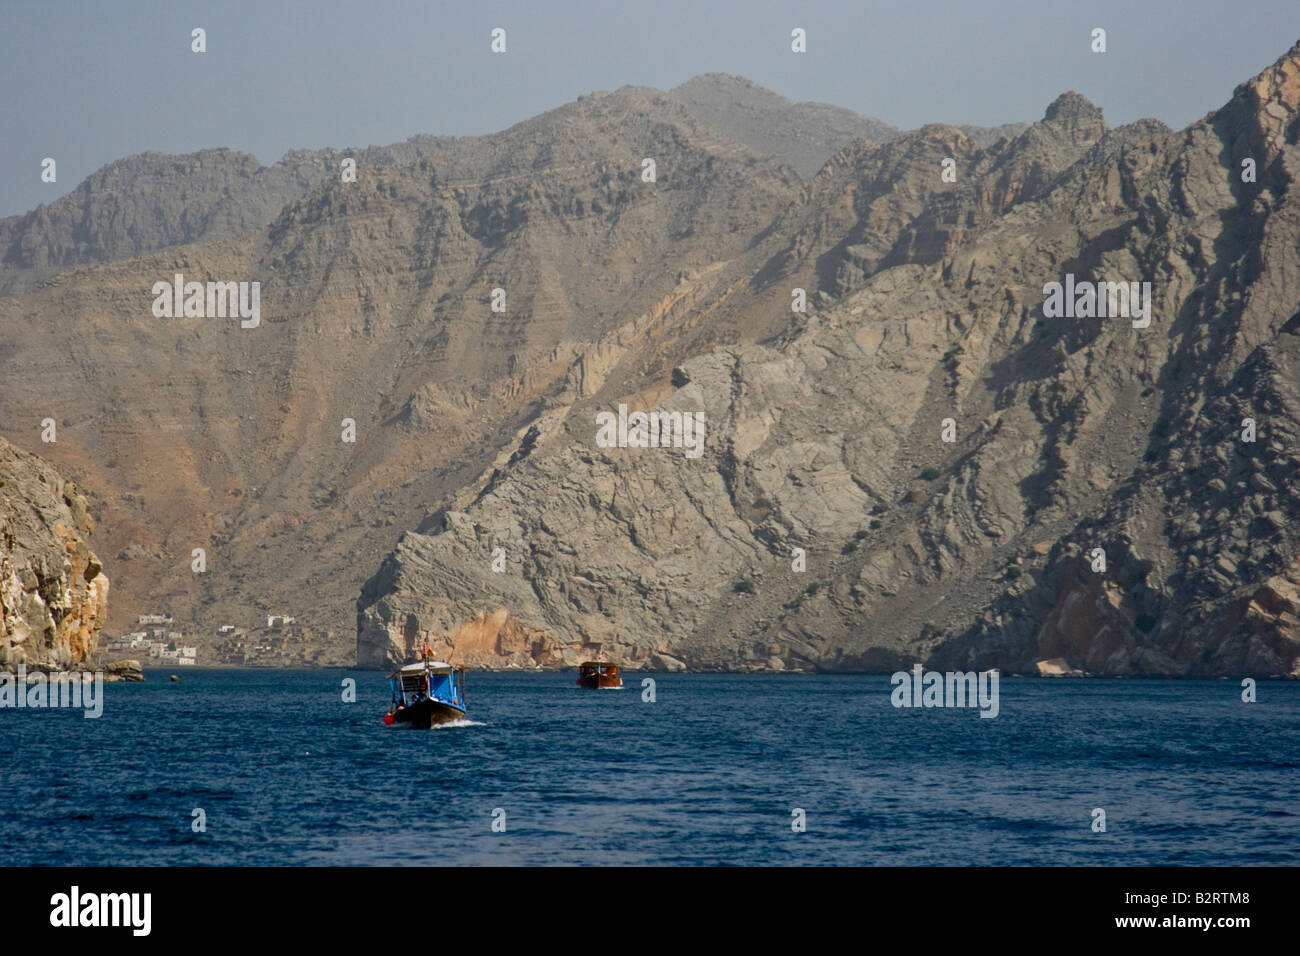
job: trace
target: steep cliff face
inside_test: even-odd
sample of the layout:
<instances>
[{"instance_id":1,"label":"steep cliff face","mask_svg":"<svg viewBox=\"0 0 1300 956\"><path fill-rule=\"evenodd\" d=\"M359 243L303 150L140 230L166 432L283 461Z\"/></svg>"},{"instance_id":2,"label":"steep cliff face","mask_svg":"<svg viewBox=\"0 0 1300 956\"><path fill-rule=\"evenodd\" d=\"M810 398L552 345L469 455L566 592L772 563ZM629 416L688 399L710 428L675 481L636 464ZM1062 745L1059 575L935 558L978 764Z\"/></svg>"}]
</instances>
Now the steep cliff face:
<instances>
[{"instance_id":1,"label":"steep cliff face","mask_svg":"<svg viewBox=\"0 0 1300 956\"><path fill-rule=\"evenodd\" d=\"M880 269L907 263L933 264L1019 203L1040 196L1058 175L1078 161L1106 130L1101 111L1077 93L1066 93L1049 106L1042 121L1018 129L1015 135L984 143L969 135L970 127L931 125L912 133L893 135L884 146L868 141L853 142L834 155L809 183L800 202L789 205L771 231L786 240L779 253L766 263L758 281L769 281L775 276L837 298L852 291Z\"/></svg>"},{"instance_id":2,"label":"steep cliff face","mask_svg":"<svg viewBox=\"0 0 1300 956\"><path fill-rule=\"evenodd\" d=\"M84 497L52 467L0 440L0 667L10 669L24 662L30 668L63 668L79 664L94 652L98 635L106 620L109 581L87 541L94 526Z\"/></svg>"},{"instance_id":3,"label":"steep cliff face","mask_svg":"<svg viewBox=\"0 0 1300 956\"><path fill-rule=\"evenodd\" d=\"M457 142L395 164L359 163L356 183L331 178L286 204L269 224L251 233L65 271L23 295L0 298L0 417L14 443L40 450L87 486L106 489L97 513L100 547L116 557L114 626L124 627L134 615L165 606L195 631L208 634L217 624L289 612L351 654L356 593L404 528L413 527L475 477L540 409L656 370L710 345L724 321L757 336L768 323L730 304L767 252L752 242L802 186L793 173L702 126L687 110L658 91L629 88L567 105L495 135ZM159 319L151 311L153 283L195 279L261 282L261 323L255 330L218 318ZM60 422L58 445L40 446L38 423L49 414ZM208 572L191 573L190 554L206 548ZM654 182L641 178L646 157L658 163ZM355 423L355 442L343 442L344 418ZM505 294L502 311L492 307L497 288Z\"/></svg>"},{"instance_id":4,"label":"steep cliff face","mask_svg":"<svg viewBox=\"0 0 1300 956\"><path fill-rule=\"evenodd\" d=\"M657 409L705 412L709 432L701 458L670 448L606 448L596 442L595 414L625 397L608 391L538 417L476 486L401 540L358 601L358 658L366 664L392 660L426 637L456 656L471 622L500 619L502 649L521 631L547 656L603 645L636 662L682 659L692 667L890 669L916 662L1037 673L1036 661L1055 657L1091 674L1297 675L1300 491L1300 233L1294 177L1300 166L1300 44L1214 114L1178 133L1150 120L1106 132L1094 107L1069 94L1015 144L964 145L959 131L936 127L824 170L818 179L875 163L903 170L904 193L868 177L850 192L814 182L827 202L787 213L789 244L766 265L774 287L817 269L832 297L774 341L718 348L682 364ZM1046 284L1077 280L1150 283L1150 318L1047 315ZM946 203L966 214L938 240L926 240ZM973 175L944 186L937 162L946 153ZM869 227L873 220L898 223L891 235ZM1259 170L1255 181L1241 175L1246 158Z\"/></svg>"}]
</instances>

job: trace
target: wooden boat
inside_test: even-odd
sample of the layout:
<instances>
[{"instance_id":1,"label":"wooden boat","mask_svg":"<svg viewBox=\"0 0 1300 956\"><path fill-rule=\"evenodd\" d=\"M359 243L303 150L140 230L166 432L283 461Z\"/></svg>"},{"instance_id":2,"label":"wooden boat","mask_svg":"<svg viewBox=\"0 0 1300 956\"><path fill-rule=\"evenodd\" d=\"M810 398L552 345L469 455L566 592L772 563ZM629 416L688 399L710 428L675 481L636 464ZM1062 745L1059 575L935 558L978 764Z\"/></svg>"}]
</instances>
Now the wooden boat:
<instances>
[{"instance_id":1,"label":"wooden boat","mask_svg":"<svg viewBox=\"0 0 1300 956\"><path fill-rule=\"evenodd\" d=\"M466 716L465 685L464 669L440 661L427 660L407 665L389 676L389 682L393 697L390 711L384 716L384 723L389 726L403 726L416 729L424 729L462 719Z\"/></svg>"},{"instance_id":2,"label":"wooden boat","mask_svg":"<svg viewBox=\"0 0 1300 956\"><path fill-rule=\"evenodd\" d=\"M577 684L585 688L596 689L618 688L622 687L622 681L618 665L601 661L588 661L580 664Z\"/></svg>"}]
</instances>

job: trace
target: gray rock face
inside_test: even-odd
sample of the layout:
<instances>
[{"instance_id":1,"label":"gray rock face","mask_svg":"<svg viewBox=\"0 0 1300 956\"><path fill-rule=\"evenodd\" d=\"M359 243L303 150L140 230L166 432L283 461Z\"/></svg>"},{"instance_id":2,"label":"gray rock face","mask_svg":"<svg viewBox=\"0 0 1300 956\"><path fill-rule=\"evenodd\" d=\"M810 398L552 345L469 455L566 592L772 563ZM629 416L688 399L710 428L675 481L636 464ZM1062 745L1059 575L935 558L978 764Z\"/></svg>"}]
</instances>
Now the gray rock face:
<instances>
[{"instance_id":1,"label":"gray rock face","mask_svg":"<svg viewBox=\"0 0 1300 956\"><path fill-rule=\"evenodd\" d=\"M531 648L539 664L598 645L639 663L670 656L693 668L888 670L922 659L932 665L1038 673L1038 661L1095 674L1300 675L1300 545L1293 529L1300 512L1300 199L1300 44L1205 120L1177 133L1149 120L1106 132L1097 110L1073 93L1056 100L1040 125L984 150L939 127L861 157L919 185L908 155L934 170L923 197L829 167L818 177L856 179L861 202L792 210L786 251L768 264L773 287L819 256L834 294L773 341L720 347L683 363L672 375L676 389L652 409L704 412L709 429L701 458L674 448L599 447L595 415L626 397L607 393L547 411L501 455L489 477L400 541L358 600L358 661L378 665L426 637L452 658ZM1066 278L1151 283L1150 319L1047 316L1045 285ZM944 194L934 158L952 149L969 172ZM862 226L874 217L902 220L891 238ZM970 214L937 237L944 209ZM1242 158L1254 158L1259 182L1242 182ZM862 243L844 243L845 222Z\"/></svg>"},{"instance_id":2,"label":"gray rock face","mask_svg":"<svg viewBox=\"0 0 1300 956\"><path fill-rule=\"evenodd\" d=\"M571 390L590 394L609 378L652 377L717 340L716 324L739 321L739 288L768 252L751 243L802 188L793 172L713 134L663 93L630 88L561 107L502 132L388 166L360 164L355 184L333 178L289 203L260 231L103 264L71 268L22 295L0 298L0 415L15 442L40 442L34 425L53 413L61 420L60 441L48 453L85 486L103 490L99 515L104 554L114 556L114 626L125 628L135 615L165 606L197 633L211 634L217 624L291 612L346 662L354 654L356 593L398 537L477 475L539 410ZM252 331L218 319L161 320L151 312L151 286L178 273L205 279L241 278L261 282L263 322ZM213 570L200 578L189 570L192 548L203 546ZM660 163L655 184L640 178L644 156ZM339 440L344 417L357 422L356 444ZM505 313L488 305L496 286L509 291Z\"/></svg>"},{"instance_id":3,"label":"gray rock face","mask_svg":"<svg viewBox=\"0 0 1300 956\"><path fill-rule=\"evenodd\" d=\"M120 159L98 170L67 195L25 214L0 219L0 296L20 294L70 267L123 259L178 246L242 236L271 224L285 206L340 175L340 161L349 156L361 167L390 168L443 159L449 152L489 142L492 137L439 137L420 135L390 146L349 149L293 150L268 167L247 154L219 147L181 156L148 152ZM788 164L806 178L811 177L832 154L857 138L881 142L901 136L900 130L845 109L820 103L795 103L742 77L708 74L684 83L666 95L717 135ZM993 128L961 127L973 140L986 144L1019 133L1023 123ZM470 175L478 179L487 171L471 168Z\"/></svg>"},{"instance_id":4,"label":"gray rock face","mask_svg":"<svg viewBox=\"0 0 1300 956\"><path fill-rule=\"evenodd\" d=\"M93 526L84 497L51 466L0 439L0 668L11 669L23 662L32 668L59 669L78 664L94 652L98 634L106 619L109 582L102 565L86 543Z\"/></svg>"},{"instance_id":5,"label":"gray rock face","mask_svg":"<svg viewBox=\"0 0 1300 956\"><path fill-rule=\"evenodd\" d=\"M903 131L875 118L862 116L846 108L815 102L793 102L742 77L713 73L698 76L673 89L669 95L690 110L704 124L721 135L790 166L805 179L811 179L833 155L856 140L865 140L872 144L885 143L904 135ZM988 146L1003 138L1013 138L1027 127L1022 122L995 127L959 126L964 135L980 146Z\"/></svg>"},{"instance_id":6,"label":"gray rock face","mask_svg":"<svg viewBox=\"0 0 1300 956\"><path fill-rule=\"evenodd\" d=\"M253 156L228 149L211 149L181 156L149 152L121 159L97 171L66 196L23 215L0 218L0 296L17 294L72 266L123 259L174 246L239 236L269 224L285 205L340 173L339 163L346 155L372 165L389 165L431 155L450 141L420 136L400 145L352 151L295 150L270 167L262 167Z\"/></svg>"},{"instance_id":7,"label":"gray rock face","mask_svg":"<svg viewBox=\"0 0 1300 956\"><path fill-rule=\"evenodd\" d=\"M887 124L840 107L817 103L795 103L742 77L712 73L696 77L673 89L669 94L697 116L701 122L728 138L744 144L793 168L805 179L811 178L833 154L858 138L879 144L895 138L902 132Z\"/></svg>"}]
</instances>

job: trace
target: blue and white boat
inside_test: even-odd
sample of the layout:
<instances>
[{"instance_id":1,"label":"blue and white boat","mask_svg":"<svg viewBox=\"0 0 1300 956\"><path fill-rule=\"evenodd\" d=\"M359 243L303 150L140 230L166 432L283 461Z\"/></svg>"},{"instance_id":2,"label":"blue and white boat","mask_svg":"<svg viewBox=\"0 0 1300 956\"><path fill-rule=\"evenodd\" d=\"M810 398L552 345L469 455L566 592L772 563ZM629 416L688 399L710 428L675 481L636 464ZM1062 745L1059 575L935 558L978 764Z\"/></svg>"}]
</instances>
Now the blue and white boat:
<instances>
[{"instance_id":1,"label":"blue and white boat","mask_svg":"<svg viewBox=\"0 0 1300 956\"><path fill-rule=\"evenodd\" d=\"M440 661L427 660L406 665L388 677L393 700L389 712L384 718L385 725L423 729L460 720L466 716L465 685L465 670Z\"/></svg>"}]
</instances>

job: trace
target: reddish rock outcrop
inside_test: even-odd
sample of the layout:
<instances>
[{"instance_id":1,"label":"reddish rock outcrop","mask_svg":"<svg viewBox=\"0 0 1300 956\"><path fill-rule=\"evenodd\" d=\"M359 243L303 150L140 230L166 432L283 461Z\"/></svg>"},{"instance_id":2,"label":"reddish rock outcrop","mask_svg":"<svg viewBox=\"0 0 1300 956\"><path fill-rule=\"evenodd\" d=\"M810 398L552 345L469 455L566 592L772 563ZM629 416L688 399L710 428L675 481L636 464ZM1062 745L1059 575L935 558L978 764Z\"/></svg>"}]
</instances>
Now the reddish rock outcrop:
<instances>
[{"instance_id":1,"label":"reddish rock outcrop","mask_svg":"<svg viewBox=\"0 0 1300 956\"><path fill-rule=\"evenodd\" d=\"M94 527L84 497L50 465L0 440L0 668L25 663L30 667L62 668L79 664L94 653L99 633L107 618L108 578L87 540Z\"/></svg>"}]
</instances>

